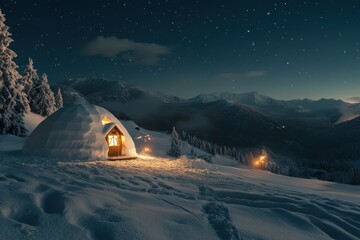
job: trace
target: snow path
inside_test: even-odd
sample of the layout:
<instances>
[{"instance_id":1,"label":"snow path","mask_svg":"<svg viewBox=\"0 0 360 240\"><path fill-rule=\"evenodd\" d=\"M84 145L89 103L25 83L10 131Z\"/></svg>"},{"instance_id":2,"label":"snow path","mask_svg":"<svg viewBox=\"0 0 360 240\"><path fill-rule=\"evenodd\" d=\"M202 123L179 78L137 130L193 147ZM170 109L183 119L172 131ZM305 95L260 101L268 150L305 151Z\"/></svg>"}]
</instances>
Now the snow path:
<instances>
[{"instance_id":1,"label":"snow path","mask_svg":"<svg viewBox=\"0 0 360 240\"><path fill-rule=\"evenodd\" d=\"M8 152L0 154L0 239L90 239L94 240L129 239L219 239L315 239L360 239L360 210L359 187L304 179L289 178L247 168L238 168L209 164L201 160L154 158L145 157L137 160L109 162L83 162L73 163L65 162L55 163L42 159L21 156L19 152Z\"/></svg>"}]
</instances>

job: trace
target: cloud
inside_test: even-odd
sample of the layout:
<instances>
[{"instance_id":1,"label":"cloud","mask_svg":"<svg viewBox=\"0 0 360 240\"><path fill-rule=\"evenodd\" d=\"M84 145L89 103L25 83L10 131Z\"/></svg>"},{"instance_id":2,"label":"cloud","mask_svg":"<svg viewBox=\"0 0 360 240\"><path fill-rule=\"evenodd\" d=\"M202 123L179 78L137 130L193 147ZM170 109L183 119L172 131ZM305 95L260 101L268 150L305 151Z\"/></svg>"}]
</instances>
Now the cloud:
<instances>
[{"instance_id":1,"label":"cloud","mask_svg":"<svg viewBox=\"0 0 360 240\"><path fill-rule=\"evenodd\" d=\"M219 76L222 78L225 79L239 79L250 78L254 78L261 77L266 75L266 72L262 71L248 71L250 72L234 73L223 73Z\"/></svg>"},{"instance_id":2,"label":"cloud","mask_svg":"<svg viewBox=\"0 0 360 240\"><path fill-rule=\"evenodd\" d=\"M360 103L360 97L352 97L348 98L342 100L348 103L355 104L356 104Z\"/></svg>"},{"instance_id":3,"label":"cloud","mask_svg":"<svg viewBox=\"0 0 360 240\"><path fill-rule=\"evenodd\" d=\"M145 43L135 42L131 40L127 39L120 39L113 36L111 37L107 37L99 36L94 40L85 45L84 51L84 55L88 56L92 56L99 55L105 57L111 58L121 54L121 56L129 61L146 65L157 65L159 61L159 57L163 55L167 55L171 53L171 49L169 47L153 43Z\"/></svg>"}]
</instances>

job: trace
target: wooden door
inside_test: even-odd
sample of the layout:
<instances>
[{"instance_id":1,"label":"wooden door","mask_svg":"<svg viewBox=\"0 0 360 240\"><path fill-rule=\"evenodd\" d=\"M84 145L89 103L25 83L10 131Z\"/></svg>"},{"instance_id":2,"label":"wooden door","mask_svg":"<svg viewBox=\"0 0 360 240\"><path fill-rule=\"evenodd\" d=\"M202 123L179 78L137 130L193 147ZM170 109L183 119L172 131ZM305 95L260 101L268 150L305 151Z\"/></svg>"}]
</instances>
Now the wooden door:
<instances>
[{"instance_id":1,"label":"wooden door","mask_svg":"<svg viewBox=\"0 0 360 240\"><path fill-rule=\"evenodd\" d=\"M114 157L121 156L122 154L122 135L118 130L114 128L107 136L106 138L109 148L108 156L110 157Z\"/></svg>"}]
</instances>

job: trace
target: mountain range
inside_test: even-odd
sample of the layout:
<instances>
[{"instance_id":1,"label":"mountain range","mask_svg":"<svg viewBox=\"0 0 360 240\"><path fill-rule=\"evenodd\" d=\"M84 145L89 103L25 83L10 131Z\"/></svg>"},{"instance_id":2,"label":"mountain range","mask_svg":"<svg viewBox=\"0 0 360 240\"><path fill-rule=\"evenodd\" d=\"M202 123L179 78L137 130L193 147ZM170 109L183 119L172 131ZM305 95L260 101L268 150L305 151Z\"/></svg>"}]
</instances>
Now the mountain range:
<instances>
[{"instance_id":1,"label":"mountain range","mask_svg":"<svg viewBox=\"0 0 360 240\"><path fill-rule=\"evenodd\" d=\"M278 100L255 92L241 93L220 93L202 94L190 99L183 99L161 93L144 90L124 82L106 80L102 78L73 78L52 87L62 89L65 105L80 99L105 107L120 119L131 119L144 128L159 131L168 131L174 126L180 131L185 131L190 134L218 144L243 148L257 148L266 146L276 152L285 155L299 158L318 159L330 158L342 160L360 158L360 152L356 150L360 144L360 104L331 99L312 100L308 99L296 100Z\"/></svg>"}]
</instances>

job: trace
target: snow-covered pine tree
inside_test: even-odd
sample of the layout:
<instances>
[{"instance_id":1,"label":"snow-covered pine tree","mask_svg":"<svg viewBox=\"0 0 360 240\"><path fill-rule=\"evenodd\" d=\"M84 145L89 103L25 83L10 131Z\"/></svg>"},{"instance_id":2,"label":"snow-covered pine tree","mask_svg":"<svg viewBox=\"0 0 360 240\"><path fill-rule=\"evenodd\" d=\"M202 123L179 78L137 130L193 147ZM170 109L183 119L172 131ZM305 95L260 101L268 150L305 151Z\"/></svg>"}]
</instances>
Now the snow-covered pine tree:
<instances>
[{"instance_id":1,"label":"snow-covered pine tree","mask_svg":"<svg viewBox=\"0 0 360 240\"><path fill-rule=\"evenodd\" d=\"M223 155L223 147L220 146L219 150L218 154L219 152L219 155Z\"/></svg>"},{"instance_id":2,"label":"snow-covered pine tree","mask_svg":"<svg viewBox=\"0 0 360 240\"><path fill-rule=\"evenodd\" d=\"M196 157L196 153L194 148L192 146L190 150L190 154L192 157Z\"/></svg>"},{"instance_id":3,"label":"snow-covered pine tree","mask_svg":"<svg viewBox=\"0 0 360 240\"><path fill-rule=\"evenodd\" d=\"M5 23L5 17L0 8L0 134L24 135L26 131L23 120L24 113L30 110L26 95L23 91L23 86L19 82L21 75L17 72L18 65L12 60L17 56L15 52L10 49L9 46L13 40L9 31L9 27Z\"/></svg>"},{"instance_id":4,"label":"snow-covered pine tree","mask_svg":"<svg viewBox=\"0 0 360 240\"><path fill-rule=\"evenodd\" d=\"M33 65L33 61L30 57L29 60L29 61L23 73L22 79L21 77L20 82L22 84L24 88L24 92L25 92L29 100L30 103L31 101L29 97L30 97L30 92L33 87L39 83L39 77L36 70ZM31 104L30 107L31 108L32 108Z\"/></svg>"},{"instance_id":5,"label":"snow-covered pine tree","mask_svg":"<svg viewBox=\"0 0 360 240\"><path fill-rule=\"evenodd\" d=\"M187 133L183 130L182 129L180 136L182 140L186 141L187 137Z\"/></svg>"},{"instance_id":6,"label":"snow-covered pine tree","mask_svg":"<svg viewBox=\"0 0 360 240\"><path fill-rule=\"evenodd\" d=\"M43 116L48 116L52 114L52 113L56 111L55 104L55 98L53 93L50 88L48 81L47 75L43 74L38 84L33 87L30 93L30 95L32 111Z\"/></svg>"},{"instance_id":7,"label":"snow-covered pine tree","mask_svg":"<svg viewBox=\"0 0 360 240\"><path fill-rule=\"evenodd\" d=\"M55 106L56 110L57 110L63 107L63 101L62 94L60 89L59 87L56 95L55 98Z\"/></svg>"},{"instance_id":8,"label":"snow-covered pine tree","mask_svg":"<svg viewBox=\"0 0 360 240\"><path fill-rule=\"evenodd\" d=\"M171 146L168 152L168 155L174 157L180 157L181 154L180 143L179 137L177 132L174 126L173 128L171 138Z\"/></svg>"},{"instance_id":9,"label":"snow-covered pine tree","mask_svg":"<svg viewBox=\"0 0 360 240\"><path fill-rule=\"evenodd\" d=\"M218 154L218 145L216 144L215 143L213 147L214 149L214 155Z\"/></svg>"}]
</instances>

